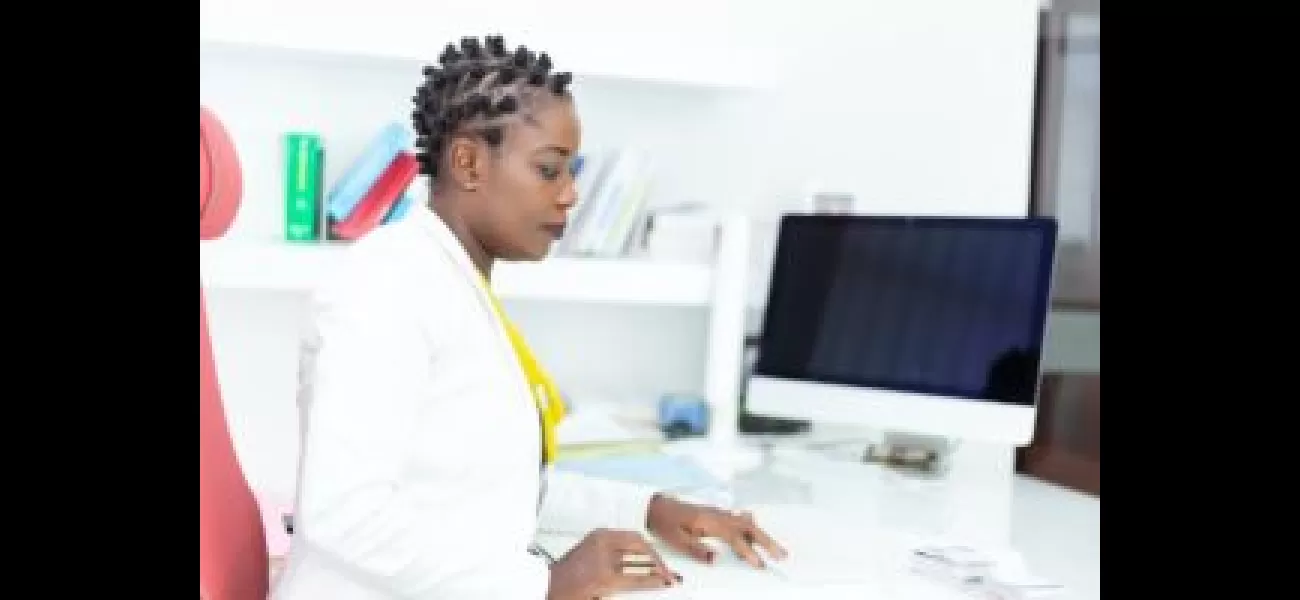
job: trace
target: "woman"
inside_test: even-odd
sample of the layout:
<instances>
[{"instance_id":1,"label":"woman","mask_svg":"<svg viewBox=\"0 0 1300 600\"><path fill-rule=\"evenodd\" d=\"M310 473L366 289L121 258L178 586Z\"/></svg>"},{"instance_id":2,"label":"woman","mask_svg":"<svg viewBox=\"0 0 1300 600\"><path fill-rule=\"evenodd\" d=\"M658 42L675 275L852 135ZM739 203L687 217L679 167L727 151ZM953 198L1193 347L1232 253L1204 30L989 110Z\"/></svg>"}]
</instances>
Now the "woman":
<instances>
[{"instance_id":1,"label":"woman","mask_svg":"<svg viewBox=\"0 0 1300 600\"><path fill-rule=\"evenodd\" d=\"M644 530L703 562L713 558L702 537L720 538L755 567L763 566L752 543L780 558L785 552L746 516L689 504L638 486L585 478L546 469L554 454L554 425L564 411L554 387L503 313L488 284L494 260L540 260L561 234L576 196L572 165L580 145L580 125L567 87L571 74L552 72L549 56L521 48L508 52L500 36L449 45L416 94L414 118L423 173L432 178L430 205L415 208L404 220L371 233L350 248L333 277L316 294L304 347L300 394L303 442L293 550L276 592L282 599L425 598L587 599L621 591L675 585L679 580L638 533ZM548 527L591 532L565 556L553 561L531 545L539 520ZM626 574L619 566L625 554L649 555L649 574Z\"/></svg>"}]
</instances>

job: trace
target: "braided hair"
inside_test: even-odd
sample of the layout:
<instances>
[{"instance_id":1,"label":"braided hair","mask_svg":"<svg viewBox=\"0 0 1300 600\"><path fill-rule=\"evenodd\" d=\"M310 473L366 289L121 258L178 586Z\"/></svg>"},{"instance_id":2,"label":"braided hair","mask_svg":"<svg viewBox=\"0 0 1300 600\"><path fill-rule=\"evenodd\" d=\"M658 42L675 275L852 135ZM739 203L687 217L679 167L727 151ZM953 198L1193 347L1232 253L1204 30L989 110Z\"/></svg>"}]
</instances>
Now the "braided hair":
<instances>
[{"instance_id":1,"label":"braided hair","mask_svg":"<svg viewBox=\"0 0 1300 600\"><path fill-rule=\"evenodd\" d=\"M425 79L413 99L415 109L412 115L416 134L417 155L423 174L436 179L439 164L453 135L474 135L495 148L503 142L506 117L518 114L528 120L527 109L540 93L566 98L572 74L568 72L552 72L551 58L544 52L535 53L522 46L508 52L502 36L486 36L482 41L473 37L462 38L459 46L448 44L438 59L440 66L426 66L423 70Z\"/></svg>"}]
</instances>

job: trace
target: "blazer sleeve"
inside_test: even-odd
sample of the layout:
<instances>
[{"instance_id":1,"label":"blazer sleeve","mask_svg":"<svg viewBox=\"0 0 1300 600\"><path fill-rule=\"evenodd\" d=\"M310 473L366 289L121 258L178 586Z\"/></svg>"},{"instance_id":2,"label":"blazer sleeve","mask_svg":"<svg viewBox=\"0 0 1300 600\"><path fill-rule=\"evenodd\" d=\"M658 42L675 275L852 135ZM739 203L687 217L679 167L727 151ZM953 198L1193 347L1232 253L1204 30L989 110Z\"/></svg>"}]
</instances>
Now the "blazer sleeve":
<instances>
[{"instance_id":1,"label":"blazer sleeve","mask_svg":"<svg viewBox=\"0 0 1300 600\"><path fill-rule=\"evenodd\" d=\"M592 477L577 473L552 469L548 472L546 489L539 518L539 527L547 531L559 533L584 534L596 528L622 529L640 532L645 531L648 505L650 501L659 490L650 487Z\"/></svg>"},{"instance_id":2,"label":"blazer sleeve","mask_svg":"<svg viewBox=\"0 0 1300 600\"><path fill-rule=\"evenodd\" d=\"M360 275L319 294L313 304L315 350L312 367L303 370L303 386L311 386L311 406L304 406L304 433L298 514L302 539L355 575L402 598L546 598L550 571L544 559L529 553L526 537L518 547L483 529L492 517L475 511L472 502L418 511L401 483L406 450L426 393L431 361L436 359L426 335L414 323L415 312L402 306L404 296L401 284L375 275Z\"/></svg>"}]
</instances>

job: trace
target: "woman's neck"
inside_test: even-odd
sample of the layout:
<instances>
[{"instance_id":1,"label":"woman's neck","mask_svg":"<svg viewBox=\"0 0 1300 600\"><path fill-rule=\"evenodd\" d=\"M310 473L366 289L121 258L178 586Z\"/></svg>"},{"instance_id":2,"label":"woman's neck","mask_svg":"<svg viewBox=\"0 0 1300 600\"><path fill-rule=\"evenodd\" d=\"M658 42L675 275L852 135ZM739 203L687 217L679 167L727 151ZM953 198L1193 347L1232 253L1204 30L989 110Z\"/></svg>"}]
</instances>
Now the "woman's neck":
<instances>
[{"instance_id":1,"label":"woman's neck","mask_svg":"<svg viewBox=\"0 0 1300 600\"><path fill-rule=\"evenodd\" d=\"M485 279L490 280L493 259L482 243L473 236L465 220L454 207L454 202L445 202L433 201L431 205L432 210L439 216L451 231L469 256L476 269Z\"/></svg>"}]
</instances>

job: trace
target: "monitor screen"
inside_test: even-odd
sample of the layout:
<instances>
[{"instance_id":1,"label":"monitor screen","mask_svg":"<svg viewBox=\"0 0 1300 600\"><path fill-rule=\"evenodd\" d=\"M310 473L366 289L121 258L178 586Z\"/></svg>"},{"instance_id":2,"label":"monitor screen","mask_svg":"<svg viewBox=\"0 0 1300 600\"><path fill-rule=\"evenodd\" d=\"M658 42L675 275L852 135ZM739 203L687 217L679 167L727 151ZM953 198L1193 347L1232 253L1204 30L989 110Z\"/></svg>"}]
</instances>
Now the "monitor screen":
<instances>
[{"instance_id":1,"label":"monitor screen","mask_svg":"<svg viewBox=\"0 0 1300 600\"><path fill-rule=\"evenodd\" d=\"M1056 223L1052 219L833 215L787 215L781 220L755 375L1033 406L1038 380L1056 244Z\"/></svg>"}]
</instances>

